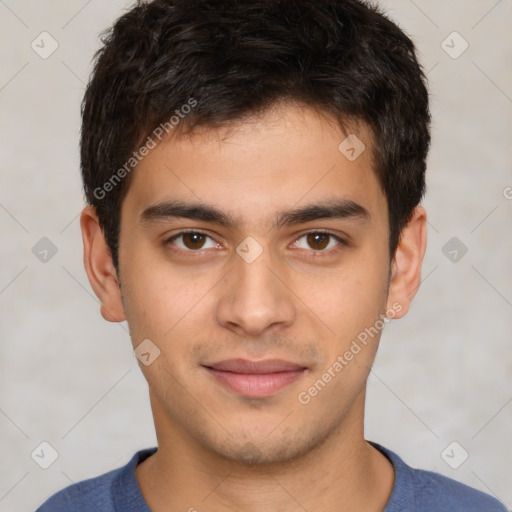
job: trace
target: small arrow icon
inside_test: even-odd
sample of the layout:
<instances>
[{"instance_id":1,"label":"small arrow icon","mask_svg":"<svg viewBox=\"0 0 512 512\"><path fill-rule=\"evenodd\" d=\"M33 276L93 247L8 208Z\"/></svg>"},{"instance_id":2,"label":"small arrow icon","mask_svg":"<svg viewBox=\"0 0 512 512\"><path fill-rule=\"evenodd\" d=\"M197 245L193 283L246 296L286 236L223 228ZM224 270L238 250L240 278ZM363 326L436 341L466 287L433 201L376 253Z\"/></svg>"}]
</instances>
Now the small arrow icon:
<instances>
[{"instance_id":1,"label":"small arrow icon","mask_svg":"<svg viewBox=\"0 0 512 512\"><path fill-rule=\"evenodd\" d=\"M457 263L465 256L468 251L468 247L457 237L452 237L442 248L443 254L453 263Z\"/></svg>"},{"instance_id":2,"label":"small arrow icon","mask_svg":"<svg viewBox=\"0 0 512 512\"><path fill-rule=\"evenodd\" d=\"M134 352L136 357L143 365L148 366L152 364L160 355L160 349L149 339L145 339L138 345Z\"/></svg>"},{"instance_id":3,"label":"small arrow icon","mask_svg":"<svg viewBox=\"0 0 512 512\"><path fill-rule=\"evenodd\" d=\"M59 45L58 41L49 33L43 30L39 35L35 37L31 43L31 48L43 59L47 59L58 49Z\"/></svg>"},{"instance_id":4,"label":"small arrow icon","mask_svg":"<svg viewBox=\"0 0 512 512\"><path fill-rule=\"evenodd\" d=\"M453 469L457 469L469 458L469 454L461 444L453 440L441 453L441 457L446 463L449 466Z\"/></svg>"},{"instance_id":5,"label":"small arrow icon","mask_svg":"<svg viewBox=\"0 0 512 512\"><path fill-rule=\"evenodd\" d=\"M457 59L469 48L469 43L465 40L461 34L456 31L452 31L441 43L441 47L445 53L446 53L453 59Z\"/></svg>"},{"instance_id":6,"label":"small arrow icon","mask_svg":"<svg viewBox=\"0 0 512 512\"><path fill-rule=\"evenodd\" d=\"M55 449L49 442L43 441L32 451L30 455L32 459L39 467L43 469L47 469L58 459L59 455Z\"/></svg>"},{"instance_id":7,"label":"small arrow icon","mask_svg":"<svg viewBox=\"0 0 512 512\"><path fill-rule=\"evenodd\" d=\"M46 237L42 237L32 248L32 252L42 263L46 263L50 261L55 255L58 251L57 247L51 240Z\"/></svg>"},{"instance_id":8,"label":"small arrow icon","mask_svg":"<svg viewBox=\"0 0 512 512\"><path fill-rule=\"evenodd\" d=\"M263 249L259 243L252 237L247 237L237 246L236 251L239 255L246 263L250 264L256 260L263 252Z\"/></svg>"},{"instance_id":9,"label":"small arrow icon","mask_svg":"<svg viewBox=\"0 0 512 512\"><path fill-rule=\"evenodd\" d=\"M349 161L354 161L365 151L366 147L364 143L354 134L350 134L339 144L338 149Z\"/></svg>"}]
</instances>

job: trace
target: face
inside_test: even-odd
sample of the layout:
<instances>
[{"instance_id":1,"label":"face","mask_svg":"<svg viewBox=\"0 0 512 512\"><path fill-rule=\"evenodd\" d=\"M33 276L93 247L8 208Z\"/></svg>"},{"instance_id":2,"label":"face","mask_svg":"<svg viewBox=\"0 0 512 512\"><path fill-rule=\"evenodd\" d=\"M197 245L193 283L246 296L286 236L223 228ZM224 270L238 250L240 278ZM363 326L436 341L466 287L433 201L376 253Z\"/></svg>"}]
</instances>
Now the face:
<instances>
[{"instance_id":1,"label":"face","mask_svg":"<svg viewBox=\"0 0 512 512\"><path fill-rule=\"evenodd\" d=\"M119 259L122 307L135 349L143 342L144 364L140 365L149 385L157 432L167 430L230 460L242 462L282 462L304 455L336 432L362 430L365 383L376 352L385 315L398 317L407 306L389 293L390 273L387 202L373 171L368 133L361 127L354 132L367 148L355 161L350 150L343 152L338 148L347 136L312 110L283 105L259 118L227 129L203 130L190 137L174 138L154 148L138 165L122 206Z\"/></svg>"}]
</instances>

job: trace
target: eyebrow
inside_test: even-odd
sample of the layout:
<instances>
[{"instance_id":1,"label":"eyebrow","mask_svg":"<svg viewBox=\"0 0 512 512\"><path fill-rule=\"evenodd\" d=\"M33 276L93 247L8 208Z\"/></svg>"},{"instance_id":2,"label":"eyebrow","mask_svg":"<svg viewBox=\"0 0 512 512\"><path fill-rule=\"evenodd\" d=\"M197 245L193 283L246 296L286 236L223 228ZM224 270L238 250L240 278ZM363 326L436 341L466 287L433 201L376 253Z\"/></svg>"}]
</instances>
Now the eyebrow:
<instances>
[{"instance_id":1,"label":"eyebrow","mask_svg":"<svg viewBox=\"0 0 512 512\"><path fill-rule=\"evenodd\" d=\"M271 223L272 229L299 224L321 219L344 219L360 221L369 221L371 217L370 212L363 206L349 199L343 198L337 198L311 204L280 212L275 216ZM213 206L203 203L193 203L178 201L166 201L148 207L140 214L139 219L142 224L150 224L178 218L184 218L218 224L232 230L238 229L241 224L240 219Z\"/></svg>"}]
</instances>

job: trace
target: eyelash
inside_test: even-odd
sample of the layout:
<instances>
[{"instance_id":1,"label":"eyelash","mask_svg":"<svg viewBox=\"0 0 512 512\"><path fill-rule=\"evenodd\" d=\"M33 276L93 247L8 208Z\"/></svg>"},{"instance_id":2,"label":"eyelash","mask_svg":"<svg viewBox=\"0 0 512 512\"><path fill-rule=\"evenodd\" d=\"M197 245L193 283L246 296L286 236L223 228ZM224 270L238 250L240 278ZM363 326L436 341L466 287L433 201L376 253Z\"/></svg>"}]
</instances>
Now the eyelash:
<instances>
[{"instance_id":1,"label":"eyelash","mask_svg":"<svg viewBox=\"0 0 512 512\"><path fill-rule=\"evenodd\" d=\"M310 258L324 257L332 254L340 250L340 246L348 246L347 242L337 235L331 232L322 230L313 230L300 235L295 242L310 234L322 234L327 235L335 239L339 244L339 245L328 250L308 250L300 249L308 252L307 257ZM170 244L176 239L185 234L196 234L205 236L213 240L213 238L208 234L198 230L183 230L164 241L164 245L166 246ZM184 255L193 257L209 249L200 250L183 250L174 246L173 250Z\"/></svg>"}]
</instances>

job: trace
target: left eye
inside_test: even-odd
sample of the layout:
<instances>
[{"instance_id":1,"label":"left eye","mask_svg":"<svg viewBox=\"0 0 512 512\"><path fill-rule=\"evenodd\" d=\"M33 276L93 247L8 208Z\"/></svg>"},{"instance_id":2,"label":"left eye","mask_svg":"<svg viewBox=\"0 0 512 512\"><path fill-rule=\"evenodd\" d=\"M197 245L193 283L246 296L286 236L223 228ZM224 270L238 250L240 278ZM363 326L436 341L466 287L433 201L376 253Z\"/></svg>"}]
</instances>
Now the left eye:
<instances>
[{"instance_id":1,"label":"left eye","mask_svg":"<svg viewBox=\"0 0 512 512\"><path fill-rule=\"evenodd\" d=\"M325 232L311 232L303 235L297 240L296 245L299 245L299 241L306 238L306 242L309 247L301 247L299 248L308 250L311 248L317 252L327 252L327 250L334 248L338 244L344 242L341 238L331 233Z\"/></svg>"}]
</instances>

